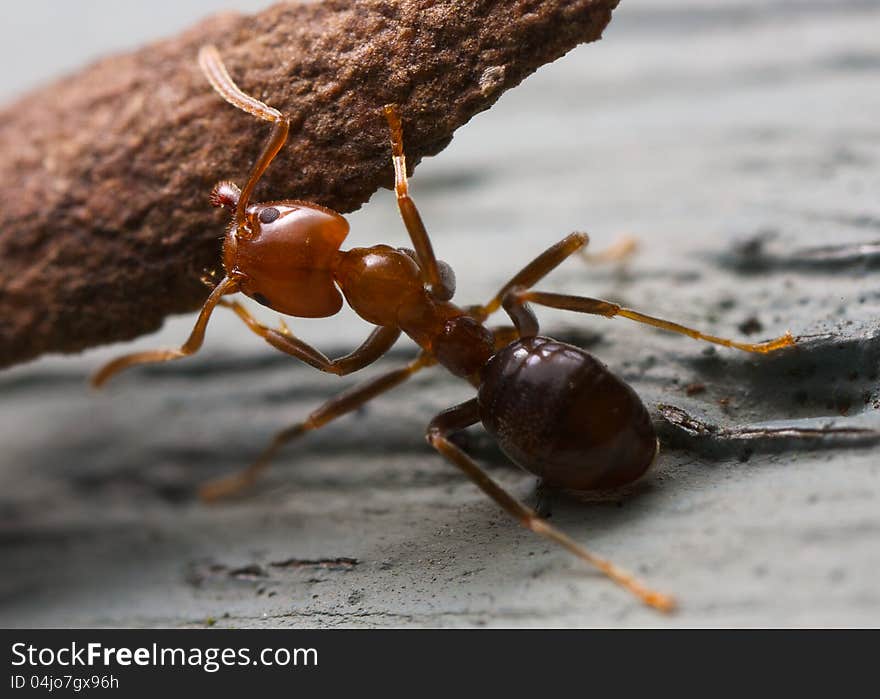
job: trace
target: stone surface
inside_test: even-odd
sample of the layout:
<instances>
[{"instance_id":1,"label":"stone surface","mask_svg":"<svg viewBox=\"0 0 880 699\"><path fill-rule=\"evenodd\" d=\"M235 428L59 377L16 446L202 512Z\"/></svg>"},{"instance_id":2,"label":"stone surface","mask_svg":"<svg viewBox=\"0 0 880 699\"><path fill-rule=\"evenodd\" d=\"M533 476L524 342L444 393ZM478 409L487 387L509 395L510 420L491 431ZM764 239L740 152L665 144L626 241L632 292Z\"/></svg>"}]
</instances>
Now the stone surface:
<instances>
[{"instance_id":1,"label":"stone surface","mask_svg":"<svg viewBox=\"0 0 880 699\"><path fill-rule=\"evenodd\" d=\"M462 626L879 625L880 609L876 572L880 566L880 468L873 445L766 443L709 450L675 432L656 407L666 403L714 426L878 429L879 298L873 246L880 237L880 152L877 9L858 0L785 2L666 0L648 5L622 3L601 44L583 47L541 71L459 132L449 149L420 165L412 187L440 254L457 269L461 301L483 300L519 266L572 229L588 229L598 250L623 232L638 236L641 252L624 267L569 262L542 284L543 289L603 297L721 334L760 339L792 329L803 345L776 357L747 356L617 320L539 312L545 330L589 348L636 388L653 413L665 443L652 476L629 492L605 498L552 497L552 520L570 535L680 599L681 610L669 618L653 613L561 551L523 531L424 445L423 428L436 412L473 394L467 386L435 370L286 450L256 492L234 504L205 508L191 497L197 483L245 465L276 431L358 377L335 379L309 370L263 345L227 314L217 315L203 353L184 362L129 373L100 395L86 390L87 372L130 345L99 349L74 359L47 359L0 374L0 540L5 573L0 583L0 625L272 626ZM351 245L406 242L390 193L383 191L352 217ZM333 320L292 322L297 332L331 354L346 351L365 336L369 328L346 312ZM468 446L501 483L531 502L535 481L508 465L479 429L472 429ZM133 347L176 344L188 333L193 318L184 316ZM365 377L413 356L406 340Z\"/></svg>"}]
</instances>

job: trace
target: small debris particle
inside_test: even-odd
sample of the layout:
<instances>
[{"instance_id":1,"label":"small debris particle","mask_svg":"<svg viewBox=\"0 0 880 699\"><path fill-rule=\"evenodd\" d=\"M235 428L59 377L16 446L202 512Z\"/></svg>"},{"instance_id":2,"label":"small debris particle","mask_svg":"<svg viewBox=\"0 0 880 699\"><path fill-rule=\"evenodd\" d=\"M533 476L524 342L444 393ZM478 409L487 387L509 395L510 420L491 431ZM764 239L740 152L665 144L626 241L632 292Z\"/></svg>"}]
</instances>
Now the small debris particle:
<instances>
[{"instance_id":1,"label":"small debris particle","mask_svg":"<svg viewBox=\"0 0 880 699\"><path fill-rule=\"evenodd\" d=\"M699 382L695 382L685 386L685 392L687 396L692 396L704 393L706 390L705 384Z\"/></svg>"},{"instance_id":2,"label":"small debris particle","mask_svg":"<svg viewBox=\"0 0 880 699\"><path fill-rule=\"evenodd\" d=\"M252 564L229 570L228 575L233 578L245 580L253 580L268 577L268 573L262 567L257 564Z\"/></svg>"},{"instance_id":3,"label":"small debris particle","mask_svg":"<svg viewBox=\"0 0 880 699\"><path fill-rule=\"evenodd\" d=\"M496 65L488 67L484 70L479 80L480 92L485 97L490 95L500 89L504 82L506 71L505 67Z\"/></svg>"},{"instance_id":4,"label":"small debris particle","mask_svg":"<svg viewBox=\"0 0 880 699\"><path fill-rule=\"evenodd\" d=\"M738 325L738 329L745 335L752 335L761 331L762 331L764 326L756 316L751 316Z\"/></svg>"}]
</instances>

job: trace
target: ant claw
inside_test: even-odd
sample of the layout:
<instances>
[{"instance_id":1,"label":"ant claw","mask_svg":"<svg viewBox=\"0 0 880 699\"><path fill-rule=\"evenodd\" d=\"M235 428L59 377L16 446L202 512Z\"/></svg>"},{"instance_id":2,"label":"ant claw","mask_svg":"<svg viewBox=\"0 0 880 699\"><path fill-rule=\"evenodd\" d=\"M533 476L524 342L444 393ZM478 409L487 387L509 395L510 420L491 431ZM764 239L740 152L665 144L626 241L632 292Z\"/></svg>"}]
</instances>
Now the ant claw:
<instances>
[{"instance_id":1,"label":"ant claw","mask_svg":"<svg viewBox=\"0 0 880 699\"><path fill-rule=\"evenodd\" d=\"M287 337L291 337L292 333L289 328L284 318L279 317L279 332Z\"/></svg>"}]
</instances>

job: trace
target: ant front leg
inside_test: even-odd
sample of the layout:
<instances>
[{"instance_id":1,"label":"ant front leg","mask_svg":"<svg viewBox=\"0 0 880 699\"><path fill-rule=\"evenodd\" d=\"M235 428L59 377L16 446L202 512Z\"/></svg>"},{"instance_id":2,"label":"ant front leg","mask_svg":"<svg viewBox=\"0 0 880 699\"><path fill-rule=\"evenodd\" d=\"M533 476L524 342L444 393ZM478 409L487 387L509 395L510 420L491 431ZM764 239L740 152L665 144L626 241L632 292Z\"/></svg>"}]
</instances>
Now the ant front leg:
<instances>
[{"instance_id":1,"label":"ant front leg","mask_svg":"<svg viewBox=\"0 0 880 699\"><path fill-rule=\"evenodd\" d=\"M93 375L91 382L95 388L100 388L114 375L134 365L157 363L178 359L193 354L199 350L203 344L206 327L213 311L218 304L225 303L221 300L223 296L238 292L239 279L235 277L225 277L214 289L204 304L188 340L178 349L157 350L134 353L120 357L106 364Z\"/></svg>"},{"instance_id":2,"label":"ant front leg","mask_svg":"<svg viewBox=\"0 0 880 699\"><path fill-rule=\"evenodd\" d=\"M477 399L473 399L439 414L430 424L427 431L427 440L443 457L463 471L480 489L527 529L560 545L579 558L595 567L617 584L627 589L645 603L661 611L670 611L675 605L673 598L650 589L635 578L608 561L590 552L508 493L490 478L471 457L449 440L448 435L481 421Z\"/></svg>"},{"instance_id":3,"label":"ant front leg","mask_svg":"<svg viewBox=\"0 0 880 699\"><path fill-rule=\"evenodd\" d=\"M206 484L199 490L200 498L210 502L235 495L253 484L263 471L269 466L272 459L283 446L307 433L318 429L340 417L358 409L374 398L403 383L420 370L437 363L431 356L423 353L409 364L402 368L387 373L342 393L328 401L312 412L306 420L285 429L278 433L268 447L262 452L254 463L242 472Z\"/></svg>"},{"instance_id":4,"label":"ant front leg","mask_svg":"<svg viewBox=\"0 0 880 699\"><path fill-rule=\"evenodd\" d=\"M446 301L452 298L454 291L454 282L450 284L447 276L442 273L431 244L429 236L419 213L409 194L401 119L396 105L385 105L384 110L391 134L392 156L395 174L395 190L399 211L412 241L424 282L436 300Z\"/></svg>"},{"instance_id":5,"label":"ant front leg","mask_svg":"<svg viewBox=\"0 0 880 699\"><path fill-rule=\"evenodd\" d=\"M673 322L650 316L605 300L529 290L514 290L512 294L520 304L529 302L542 306L612 318L618 316L708 342L752 353L766 354L797 344L795 339L789 331L782 336L760 343L744 343L711 335Z\"/></svg>"},{"instance_id":6,"label":"ant front leg","mask_svg":"<svg viewBox=\"0 0 880 699\"><path fill-rule=\"evenodd\" d=\"M275 348L299 359L305 363L321 371L342 376L355 372L375 362L391 348L402 332L396 327L377 327L360 346L347 355L338 359L332 360L314 347L294 336L284 324L280 329L270 328L257 321L243 305L236 301L224 301L220 304L233 310L252 332L262 337Z\"/></svg>"}]
</instances>

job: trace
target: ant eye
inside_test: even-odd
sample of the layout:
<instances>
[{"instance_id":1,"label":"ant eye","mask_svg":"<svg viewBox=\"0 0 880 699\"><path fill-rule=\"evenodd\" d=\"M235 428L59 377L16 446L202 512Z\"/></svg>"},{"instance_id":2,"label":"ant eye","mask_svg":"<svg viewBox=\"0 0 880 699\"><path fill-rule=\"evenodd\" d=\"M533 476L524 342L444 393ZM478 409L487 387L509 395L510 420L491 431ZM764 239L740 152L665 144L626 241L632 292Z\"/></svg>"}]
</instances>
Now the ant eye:
<instances>
[{"instance_id":1,"label":"ant eye","mask_svg":"<svg viewBox=\"0 0 880 699\"><path fill-rule=\"evenodd\" d=\"M259 219L261 223L266 224L272 223L274 221L281 215L278 209L273 207L269 207L262 210L259 215Z\"/></svg>"}]
</instances>

